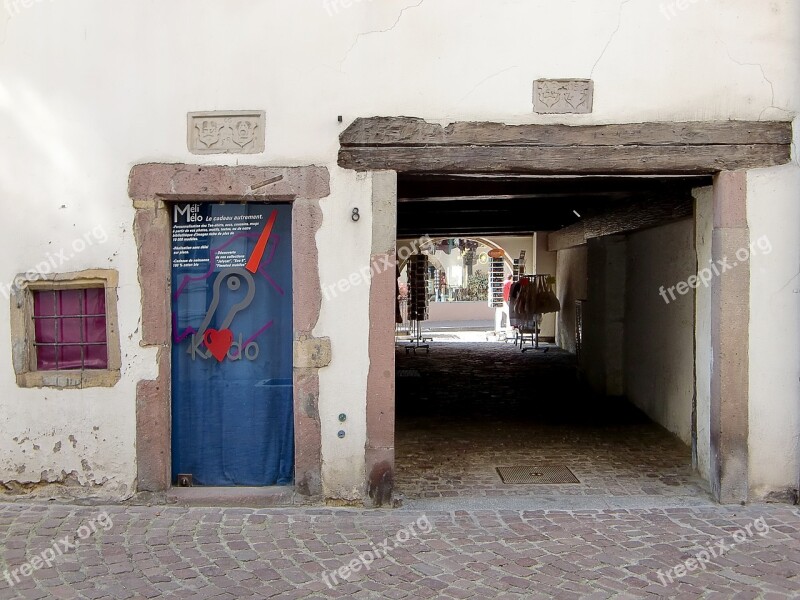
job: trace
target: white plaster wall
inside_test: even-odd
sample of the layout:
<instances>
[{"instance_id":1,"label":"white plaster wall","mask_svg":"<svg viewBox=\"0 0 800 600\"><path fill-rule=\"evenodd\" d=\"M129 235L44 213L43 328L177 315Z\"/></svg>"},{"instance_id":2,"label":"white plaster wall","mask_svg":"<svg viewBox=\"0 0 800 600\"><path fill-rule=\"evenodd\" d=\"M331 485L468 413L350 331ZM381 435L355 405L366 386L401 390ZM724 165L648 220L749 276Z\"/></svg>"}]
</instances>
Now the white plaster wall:
<instances>
[{"instance_id":1,"label":"white plaster wall","mask_svg":"<svg viewBox=\"0 0 800 600\"><path fill-rule=\"evenodd\" d=\"M712 354L711 323L711 286L699 285L695 291L695 328L696 376L697 468L700 475L707 481L711 481L711 441L710 437L711 411L711 376L713 360ZM695 207L695 243L698 273L709 267L712 260L713 201L713 187L694 189Z\"/></svg>"},{"instance_id":2,"label":"white plaster wall","mask_svg":"<svg viewBox=\"0 0 800 600\"><path fill-rule=\"evenodd\" d=\"M576 352L575 326L576 322L575 300L586 300L588 293L588 251L587 246L583 246L557 251L556 286L556 293L562 308L556 315L556 342L558 346L570 352Z\"/></svg>"},{"instance_id":3,"label":"white plaster wall","mask_svg":"<svg viewBox=\"0 0 800 600\"><path fill-rule=\"evenodd\" d=\"M428 323L435 322L492 321L495 319L495 309L488 306L487 301L477 301L475 302L434 302L429 304L429 316Z\"/></svg>"},{"instance_id":4,"label":"white plaster wall","mask_svg":"<svg viewBox=\"0 0 800 600\"><path fill-rule=\"evenodd\" d=\"M615 235L590 239L587 244L588 260L588 278L587 301L584 306L584 351L581 358L581 365L585 370L589 383L598 394L617 396L624 395L625 363L625 330L627 275L627 240L625 235Z\"/></svg>"},{"instance_id":5,"label":"white plaster wall","mask_svg":"<svg viewBox=\"0 0 800 600\"><path fill-rule=\"evenodd\" d=\"M534 234L535 257L534 267L536 273L556 275L557 265L557 253L548 251L547 236L548 232L538 232ZM543 316L541 326L541 335L545 337L555 337L556 313L549 313Z\"/></svg>"},{"instance_id":6,"label":"white plaster wall","mask_svg":"<svg viewBox=\"0 0 800 600\"><path fill-rule=\"evenodd\" d=\"M521 251L526 251L526 263L527 273L531 273L534 266L535 255L534 236L530 235L526 236L496 236L487 238L505 250L510 260L518 259Z\"/></svg>"},{"instance_id":7,"label":"white plaster wall","mask_svg":"<svg viewBox=\"0 0 800 600\"><path fill-rule=\"evenodd\" d=\"M757 500L775 493L775 499L788 500L791 494L786 492L797 489L800 475L800 202L797 194L800 189L800 166L796 164L778 168L753 171L748 176L748 221L753 249L750 259L751 278L750 337L749 483L752 497Z\"/></svg>"},{"instance_id":8,"label":"white plaster wall","mask_svg":"<svg viewBox=\"0 0 800 600\"><path fill-rule=\"evenodd\" d=\"M0 188L6 235L0 237L0 284L99 224L111 239L76 256L65 269L102 267L119 269L123 375L116 388L63 392L17 389L11 367L8 317L0 323L0 404L0 481L39 481L43 472L77 471L80 482L108 482L102 493L119 496L130 493L135 477L135 382L155 376L155 353L139 348L140 298L127 178L132 165L144 162L190 162L202 164L325 165L331 170L332 196L322 202L326 221L318 236L323 284L367 264L369 249L369 181L335 167L339 132L357 116L412 115L444 122L469 119L578 124L656 120L785 118L797 113L800 4L795 1L710 0L693 4L671 16L660 11L662 0L497 0L454 0L355 2L349 9L324 0L199 0L104 2L99 0L35 1L27 5L11 0L0 7ZM334 359L321 375L321 409L327 493L349 496L360 493L363 482L363 410L368 359L366 355L368 284L325 304L315 334L332 338ZM267 115L266 153L246 156L193 156L185 148L187 110L263 109ZM551 117L531 114L531 82L538 77L591 77L596 81L594 114ZM759 174L752 182L756 196L769 188L788 208L797 179L778 169ZM757 332L752 339L767 356L784 352L777 365L798 365L797 348L788 340L777 349ZM785 376L768 401L784 408L797 399L796 379ZM776 239L797 233L789 220L760 213L753 218L768 220ZM329 418L343 406L348 407L350 429L344 442L335 437L339 425ZM780 262L789 271L798 245L787 238ZM776 297L754 287L757 306L775 308ZM357 203L364 217L355 228L348 219L350 207ZM788 476L783 467L768 479L785 480ZM754 402L766 402L767 394L753 390Z\"/></svg>"},{"instance_id":9,"label":"white plaster wall","mask_svg":"<svg viewBox=\"0 0 800 600\"><path fill-rule=\"evenodd\" d=\"M353 500L363 498L365 479L366 411L366 386L369 367L368 342L370 281L364 280L362 284L323 301L319 322L314 334L331 337L332 362L328 367L320 370L320 388L319 411L322 431L323 491L326 497ZM370 263L372 239L372 176L337 169L332 172L331 196L322 201L324 224L317 236L322 287L347 278L362 266ZM357 223L351 220L352 209L357 207L362 217ZM348 416L343 425L337 417L343 412ZM346 432L344 439L337 436L339 429Z\"/></svg>"},{"instance_id":10,"label":"white plaster wall","mask_svg":"<svg viewBox=\"0 0 800 600\"><path fill-rule=\"evenodd\" d=\"M691 444L692 401L694 390L694 291L690 289L686 295L677 295L668 305L659 293L661 287L668 288L696 273L696 257L694 249L694 222L688 219L628 235L627 252L627 281L625 301L625 393L628 399L655 421L676 435L687 444Z\"/></svg>"}]
</instances>

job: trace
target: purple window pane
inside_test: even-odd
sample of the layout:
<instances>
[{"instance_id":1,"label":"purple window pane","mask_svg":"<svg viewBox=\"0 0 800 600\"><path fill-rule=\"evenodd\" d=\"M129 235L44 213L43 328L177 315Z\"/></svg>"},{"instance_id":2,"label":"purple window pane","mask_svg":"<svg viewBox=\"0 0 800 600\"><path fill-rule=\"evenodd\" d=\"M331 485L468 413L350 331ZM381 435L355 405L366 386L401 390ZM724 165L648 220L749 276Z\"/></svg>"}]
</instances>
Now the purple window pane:
<instances>
[{"instance_id":1,"label":"purple window pane","mask_svg":"<svg viewBox=\"0 0 800 600\"><path fill-rule=\"evenodd\" d=\"M108 354L106 345L98 345L94 346L86 346L85 368L96 369L108 369L108 361L107 356Z\"/></svg>"},{"instance_id":2,"label":"purple window pane","mask_svg":"<svg viewBox=\"0 0 800 600\"><path fill-rule=\"evenodd\" d=\"M86 313L83 308L84 304L84 290L62 290L58 292L60 297L59 315L81 315Z\"/></svg>"},{"instance_id":3,"label":"purple window pane","mask_svg":"<svg viewBox=\"0 0 800 600\"><path fill-rule=\"evenodd\" d=\"M105 290L102 288L90 288L84 291L86 291L85 303L86 301L86 310L85 314L105 314Z\"/></svg>"},{"instance_id":4,"label":"purple window pane","mask_svg":"<svg viewBox=\"0 0 800 600\"><path fill-rule=\"evenodd\" d=\"M57 298L57 293L49 291L34 292L34 315L39 316L51 316L56 314ZM35 341L39 343L56 343L56 331L57 319L36 319L35 324ZM57 347L50 346L39 346L37 350L37 370L57 370Z\"/></svg>"},{"instance_id":5,"label":"purple window pane","mask_svg":"<svg viewBox=\"0 0 800 600\"><path fill-rule=\"evenodd\" d=\"M82 364L81 355L81 346L62 346L60 349L61 354L59 358L59 370L65 370L80 369Z\"/></svg>"},{"instance_id":6,"label":"purple window pane","mask_svg":"<svg viewBox=\"0 0 800 600\"><path fill-rule=\"evenodd\" d=\"M84 340L87 342L106 342L106 321L105 317L90 317L85 319L85 329Z\"/></svg>"},{"instance_id":7,"label":"purple window pane","mask_svg":"<svg viewBox=\"0 0 800 600\"><path fill-rule=\"evenodd\" d=\"M44 371L57 370L57 359L56 361L57 351L56 347L50 346L39 346L36 351L37 357L37 369Z\"/></svg>"},{"instance_id":8,"label":"purple window pane","mask_svg":"<svg viewBox=\"0 0 800 600\"><path fill-rule=\"evenodd\" d=\"M52 343L56 342L56 333L55 329L56 319L37 319L35 322L35 341L41 343Z\"/></svg>"},{"instance_id":9,"label":"purple window pane","mask_svg":"<svg viewBox=\"0 0 800 600\"><path fill-rule=\"evenodd\" d=\"M56 292L50 291L42 291L40 292L34 292L34 310L36 315L47 316L56 315L56 304L57 296Z\"/></svg>"},{"instance_id":10,"label":"purple window pane","mask_svg":"<svg viewBox=\"0 0 800 600\"><path fill-rule=\"evenodd\" d=\"M39 344L65 344L57 346L37 345L37 369L42 370L103 369L108 368L106 329L106 316L88 317L84 315L105 315L105 290L101 288L89 288L81 290L63 290L34 292L34 317L57 317L55 318L35 318L35 341ZM88 345L102 341L103 345Z\"/></svg>"},{"instance_id":11,"label":"purple window pane","mask_svg":"<svg viewBox=\"0 0 800 600\"><path fill-rule=\"evenodd\" d=\"M59 330L60 328L59 342L66 343L74 343L85 342L86 340L82 338L81 333L83 318L79 317L62 317L60 320Z\"/></svg>"}]
</instances>

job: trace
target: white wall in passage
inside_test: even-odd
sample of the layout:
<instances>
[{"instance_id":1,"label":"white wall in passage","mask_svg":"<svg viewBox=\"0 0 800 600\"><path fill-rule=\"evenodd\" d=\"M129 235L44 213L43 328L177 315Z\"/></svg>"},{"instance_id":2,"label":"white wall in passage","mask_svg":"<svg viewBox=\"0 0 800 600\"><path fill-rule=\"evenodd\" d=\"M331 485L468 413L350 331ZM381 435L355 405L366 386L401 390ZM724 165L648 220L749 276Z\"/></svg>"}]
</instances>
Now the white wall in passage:
<instances>
[{"instance_id":1,"label":"white wall in passage","mask_svg":"<svg viewBox=\"0 0 800 600\"><path fill-rule=\"evenodd\" d=\"M701 285L695 289L695 303L696 317L695 328L696 352L697 470L707 482L711 477L710 434L711 380L712 366L711 325L711 286ZM712 252L713 208L713 187L696 189L693 194L695 198L695 241L698 271L711 268Z\"/></svg>"},{"instance_id":2,"label":"white wall in passage","mask_svg":"<svg viewBox=\"0 0 800 600\"><path fill-rule=\"evenodd\" d=\"M694 290L690 289L684 296L674 291L674 301L668 291L665 295L660 292L685 281L696 272L696 257L694 249L694 224L692 218L628 235L627 254L627 283L625 303L625 391L628 398L651 418L675 434L687 444L691 444L692 401L694 392Z\"/></svg>"}]
</instances>

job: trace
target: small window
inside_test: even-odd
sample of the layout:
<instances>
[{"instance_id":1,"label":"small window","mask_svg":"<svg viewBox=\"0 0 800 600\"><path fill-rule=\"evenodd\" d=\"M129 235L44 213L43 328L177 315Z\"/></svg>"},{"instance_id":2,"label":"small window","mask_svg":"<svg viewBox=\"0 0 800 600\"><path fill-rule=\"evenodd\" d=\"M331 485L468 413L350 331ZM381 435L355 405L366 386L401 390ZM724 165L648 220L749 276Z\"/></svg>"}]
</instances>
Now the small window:
<instances>
[{"instance_id":1,"label":"small window","mask_svg":"<svg viewBox=\"0 0 800 600\"><path fill-rule=\"evenodd\" d=\"M67 388L112 387L119 381L121 373L121 359L117 312L117 298L118 276L115 271L97 269L80 272L52 274L29 279L24 275L17 276L11 303L12 354L17 383L21 387L48 387Z\"/></svg>"},{"instance_id":2,"label":"small window","mask_svg":"<svg viewBox=\"0 0 800 600\"><path fill-rule=\"evenodd\" d=\"M34 291L35 346L37 370L46 371L97 369L108 369L105 293L104 288L95 288Z\"/></svg>"}]
</instances>

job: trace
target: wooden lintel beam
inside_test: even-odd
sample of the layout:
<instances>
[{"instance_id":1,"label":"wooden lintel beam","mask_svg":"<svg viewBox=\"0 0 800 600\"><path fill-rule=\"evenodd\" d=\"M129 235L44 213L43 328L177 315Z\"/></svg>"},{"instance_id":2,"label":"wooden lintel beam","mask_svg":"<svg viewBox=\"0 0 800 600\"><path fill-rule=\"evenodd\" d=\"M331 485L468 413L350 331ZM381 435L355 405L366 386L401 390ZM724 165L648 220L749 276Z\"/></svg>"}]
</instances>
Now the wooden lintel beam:
<instances>
[{"instance_id":1,"label":"wooden lintel beam","mask_svg":"<svg viewBox=\"0 0 800 600\"><path fill-rule=\"evenodd\" d=\"M340 136L339 166L360 171L391 170L409 173L459 173L569 175L613 174L620 175L695 175L713 174L723 171L774 166L790 162L791 122L748 122L744 121L622 124L583 126L549 125L507 125L499 123L462 122L444 126L419 119L375 117L355 120Z\"/></svg>"},{"instance_id":2,"label":"wooden lintel beam","mask_svg":"<svg viewBox=\"0 0 800 600\"><path fill-rule=\"evenodd\" d=\"M401 172L434 172L438 173L459 172L547 174L644 174L659 175L682 174L704 174L780 165L790 162L790 145L745 145L675 146L632 146L610 147L595 146L577 147L509 146L371 147L342 147L339 153L339 165L357 171L380 170L393 170Z\"/></svg>"},{"instance_id":3,"label":"wooden lintel beam","mask_svg":"<svg viewBox=\"0 0 800 600\"><path fill-rule=\"evenodd\" d=\"M341 146L463 146L478 145L501 146L544 146L548 147L646 145L686 146L699 145L789 145L792 141L792 123L787 121L729 121L655 122L580 126L529 124L515 125L487 122L456 122L446 127L417 118L405 117L373 117L356 119L340 136Z\"/></svg>"}]
</instances>

